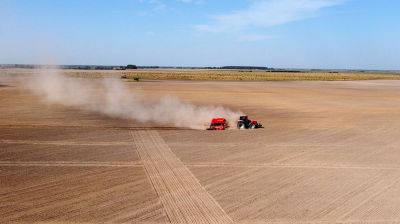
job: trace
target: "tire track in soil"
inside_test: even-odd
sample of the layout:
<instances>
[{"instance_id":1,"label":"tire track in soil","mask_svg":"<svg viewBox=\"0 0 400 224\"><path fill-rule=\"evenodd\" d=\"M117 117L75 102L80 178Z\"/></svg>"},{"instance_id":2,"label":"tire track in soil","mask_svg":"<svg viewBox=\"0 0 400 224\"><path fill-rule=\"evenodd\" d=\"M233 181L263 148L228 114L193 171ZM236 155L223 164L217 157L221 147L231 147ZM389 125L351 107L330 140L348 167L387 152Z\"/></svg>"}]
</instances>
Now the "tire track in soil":
<instances>
[{"instance_id":1,"label":"tire track in soil","mask_svg":"<svg viewBox=\"0 0 400 224\"><path fill-rule=\"evenodd\" d=\"M53 166L74 167L142 167L144 166L140 163L132 162L82 162L60 161L50 162L46 161L0 161L0 166Z\"/></svg>"},{"instance_id":2,"label":"tire track in soil","mask_svg":"<svg viewBox=\"0 0 400 224\"><path fill-rule=\"evenodd\" d=\"M150 131L130 131L137 150L145 167L145 169L163 205L169 219L173 223L187 223L216 224L233 223L232 219L230 218L215 200L204 188L186 166L175 155L164 141L157 131L148 130Z\"/></svg>"},{"instance_id":3,"label":"tire track in soil","mask_svg":"<svg viewBox=\"0 0 400 224\"><path fill-rule=\"evenodd\" d=\"M86 142L66 141L46 141L26 140L14 140L0 139L0 144L11 144L40 145L44 145L65 146L130 146L131 144L132 143L118 142Z\"/></svg>"},{"instance_id":4,"label":"tire track in soil","mask_svg":"<svg viewBox=\"0 0 400 224\"><path fill-rule=\"evenodd\" d=\"M369 170L400 170L400 166L359 166L340 165L311 164L313 165L303 164L288 164L282 163L284 164L272 163L258 163L254 164L250 163L238 163L232 162L228 163L218 162L206 162L202 163L198 162L196 163L189 163L185 165L188 167L204 167L208 168L213 167L217 167L240 168L293 168L316 169L346 169Z\"/></svg>"},{"instance_id":5,"label":"tire track in soil","mask_svg":"<svg viewBox=\"0 0 400 224\"><path fill-rule=\"evenodd\" d=\"M52 128L73 129L78 129L87 128L91 129L116 130L192 130L187 128L171 127L142 127L122 126L103 126L93 125L89 126L77 125L72 125L68 126L62 125L53 124L55 125L34 124L0 124L0 128Z\"/></svg>"}]
</instances>

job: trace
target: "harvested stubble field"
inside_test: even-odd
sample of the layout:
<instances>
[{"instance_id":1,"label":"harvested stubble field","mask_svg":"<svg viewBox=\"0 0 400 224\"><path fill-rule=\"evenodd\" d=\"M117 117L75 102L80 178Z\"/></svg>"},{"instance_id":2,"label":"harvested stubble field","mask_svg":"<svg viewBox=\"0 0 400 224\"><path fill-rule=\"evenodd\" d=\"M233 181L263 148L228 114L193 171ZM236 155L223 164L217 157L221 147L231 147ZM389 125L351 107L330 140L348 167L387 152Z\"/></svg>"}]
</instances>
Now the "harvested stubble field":
<instances>
[{"instance_id":1,"label":"harvested stubble field","mask_svg":"<svg viewBox=\"0 0 400 224\"><path fill-rule=\"evenodd\" d=\"M62 73L68 76L82 78L120 77L125 79L132 80L136 78L142 79L159 80L183 80L216 81L220 80L227 81L307 81L340 81L373 80L400 80L400 73L392 72L339 72L309 72L305 71L299 72L283 72L255 70L232 70L210 69L149 69L127 70L102 71L90 70L75 70L65 69ZM4 69L1 73L13 75L15 74L24 75L31 74L33 70L25 69Z\"/></svg>"},{"instance_id":2,"label":"harvested stubble field","mask_svg":"<svg viewBox=\"0 0 400 224\"><path fill-rule=\"evenodd\" d=\"M222 223L398 223L400 219L400 150L400 81L268 82L192 81L176 81L124 82L127 87L153 98L168 94L199 105L215 104L241 110L264 124L266 129L251 131L232 130L220 132L193 130L151 130L151 125L106 116L59 105L45 104L38 98L20 87L14 78L7 76L0 85L0 223ZM111 74L118 77L119 71Z\"/></svg>"},{"instance_id":3,"label":"harvested stubble field","mask_svg":"<svg viewBox=\"0 0 400 224\"><path fill-rule=\"evenodd\" d=\"M123 78L132 79L136 78L143 79L170 80L220 80L243 81L288 81L311 80L329 81L360 80L400 80L400 74L392 73L368 73L344 72L340 73L326 72L280 72L253 70L202 70L198 69L186 70L134 70L121 72Z\"/></svg>"}]
</instances>

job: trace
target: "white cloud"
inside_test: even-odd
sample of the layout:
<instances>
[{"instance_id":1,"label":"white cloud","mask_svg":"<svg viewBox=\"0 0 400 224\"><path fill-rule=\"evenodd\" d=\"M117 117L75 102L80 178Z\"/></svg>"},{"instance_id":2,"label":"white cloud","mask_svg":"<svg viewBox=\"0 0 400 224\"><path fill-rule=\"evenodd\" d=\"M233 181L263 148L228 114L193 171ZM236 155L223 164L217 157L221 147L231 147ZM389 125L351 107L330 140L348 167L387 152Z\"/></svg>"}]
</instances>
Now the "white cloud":
<instances>
[{"instance_id":1,"label":"white cloud","mask_svg":"<svg viewBox=\"0 0 400 224\"><path fill-rule=\"evenodd\" d=\"M280 25L316 16L323 9L341 4L346 0L252 0L248 8L241 10L225 14L213 16L213 21L209 24L204 24L196 26L197 29L205 31L210 31L219 32L224 31L241 30L248 27L268 27Z\"/></svg>"},{"instance_id":2,"label":"white cloud","mask_svg":"<svg viewBox=\"0 0 400 224\"><path fill-rule=\"evenodd\" d=\"M155 33L152 31L147 31L146 34L148 36L155 36Z\"/></svg>"},{"instance_id":3,"label":"white cloud","mask_svg":"<svg viewBox=\"0 0 400 224\"><path fill-rule=\"evenodd\" d=\"M177 0L178 2L187 3L192 3L199 4L204 3L204 0Z\"/></svg>"},{"instance_id":4,"label":"white cloud","mask_svg":"<svg viewBox=\"0 0 400 224\"><path fill-rule=\"evenodd\" d=\"M160 0L139 0L139 2L143 3L147 3L152 5L154 11L158 11L163 10L167 8L167 5Z\"/></svg>"},{"instance_id":5,"label":"white cloud","mask_svg":"<svg viewBox=\"0 0 400 224\"><path fill-rule=\"evenodd\" d=\"M237 39L238 41L243 42L250 42L259 41L268 40L273 38L274 37L270 35L258 34L248 34L244 35L240 35Z\"/></svg>"},{"instance_id":6,"label":"white cloud","mask_svg":"<svg viewBox=\"0 0 400 224\"><path fill-rule=\"evenodd\" d=\"M137 0L141 3L143 3L151 5L153 11L160 11L167 10L171 9L171 5L167 1L159 0ZM175 0L178 2L188 4L200 4L204 3L205 0Z\"/></svg>"}]
</instances>

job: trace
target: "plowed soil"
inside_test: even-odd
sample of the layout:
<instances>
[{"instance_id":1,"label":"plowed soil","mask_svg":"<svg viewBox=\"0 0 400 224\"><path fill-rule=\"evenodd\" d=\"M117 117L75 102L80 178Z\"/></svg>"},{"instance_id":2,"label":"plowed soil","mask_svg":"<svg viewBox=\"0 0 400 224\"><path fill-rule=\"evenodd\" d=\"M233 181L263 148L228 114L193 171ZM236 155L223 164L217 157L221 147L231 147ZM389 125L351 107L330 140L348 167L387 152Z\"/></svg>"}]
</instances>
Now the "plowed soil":
<instances>
[{"instance_id":1,"label":"plowed soil","mask_svg":"<svg viewBox=\"0 0 400 224\"><path fill-rule=\"evenodd\" d=\"M188 130L158 127L129 120L119 119L60 105L48 104L20 87L11 77L0 83L0 180L0 223L238 223L399 223L400 216L400 81L270 82L164 81L125 82L127 86L153 98L168 94L198 105L222 105L245 113L264 124L265 129L216 131Z\"/></svg>"}]
</instances>

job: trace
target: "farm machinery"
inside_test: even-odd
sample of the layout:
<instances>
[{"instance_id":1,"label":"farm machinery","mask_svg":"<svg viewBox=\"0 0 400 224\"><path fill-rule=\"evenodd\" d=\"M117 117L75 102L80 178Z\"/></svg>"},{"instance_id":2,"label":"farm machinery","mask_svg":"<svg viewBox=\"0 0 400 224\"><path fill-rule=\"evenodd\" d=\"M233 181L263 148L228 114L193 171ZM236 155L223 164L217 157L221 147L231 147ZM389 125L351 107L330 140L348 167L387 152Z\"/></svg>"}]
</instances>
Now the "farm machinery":
<instances>
[{"instance_id":1,"label":"farm machinery","mask_svg":"<svg viewBox=\"0 0 400 224\"><path fill-rule=\"evenodd\" d=\"M237 128L240 129L254 129L263 128L262 124L258 122L255 120L250 120L247 115L242 115L244 116L240 116L238 121L237 122ZM224 118L214 118L211 120L210 127L206 130L224 130L230 127L226 119Z\"/></svg>"},{"instance_id":2,"label":"farm machinery","mask_svg":"<svg viewBox=\"0 0 400 224\"><path fill-rule=\"evenodd\" d=\"M228 128L229 126L227 120L224 118L213 118L211 122L210 127L206 130L224 130Z\"/></svg>"},{"instance_id":3,"label":"farm machinery","mask_svg":"<svg viewBox=\"0 0 400 224\"><path fill-rule=\"evenodd\" d=\"M242 115L244 116L240 116L238 121L237 124L237 128L240 129L254 129L263 128L262 124L258 122L255 120L250 120L247 115Z\"/></svg>"}]
</instances>

